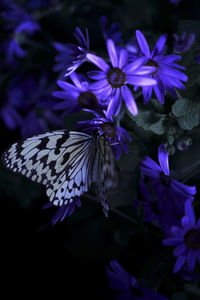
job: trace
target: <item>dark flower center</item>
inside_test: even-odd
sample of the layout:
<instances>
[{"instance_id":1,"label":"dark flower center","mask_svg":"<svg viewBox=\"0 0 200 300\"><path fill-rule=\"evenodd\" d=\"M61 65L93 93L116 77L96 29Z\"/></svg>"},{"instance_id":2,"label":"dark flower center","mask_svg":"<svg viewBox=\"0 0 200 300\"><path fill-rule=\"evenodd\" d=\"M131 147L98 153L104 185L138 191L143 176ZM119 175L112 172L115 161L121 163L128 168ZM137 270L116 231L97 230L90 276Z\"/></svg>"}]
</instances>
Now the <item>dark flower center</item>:
<instances>
[{"instance_id":1,"label":"dark flower center","mask_svg":"<svg viewBox=\"0 0 200 300\"><path fill-rule=\"evenodd\" d=\"M111 123L102 123L100 126L101 129L103 133L106 137L110 139L115 140L117 135L117 131L116 128L113 123L109 122Z\"/></svg>"},{"instance_id":2,"label":"dark flower center","mask_svg":"<svg viewBox=\"0 0 200 300\"><path fill-rule=\"evenodd\" d=\"M148 60L146 64L146 66L151 66L156 67L156 70L150 74L152 75L156 73L157 73L158 68L158 64L155 60L149 59Z\"/></svg>"},{"instance_id":3,"label":"dark flower center","mask_svg":"<svg viewBox=\"0 0 200 300\"><path fill-rule=\"evenodd\" d=\"M187 232L184 237L184 240L187 247L193 249L200 249L200 231L193 229L192 229L188 231Z\"/></svg>"},{"instance_id":4,"label":"dark flower center","mask_svg":"<svg viewBox=\"0 0 200 300\"><path fill-rule=\"evenodd\" d=\"M107 75L107 79L109 83L112 87L113 88L118 88L122 86L125 82L126 80L126 76L124 72L123 72L118 68L112 68L108 71Z\"/></svg>"},{"instance_id":5,"label":"dark flower center","mask_svg":"<svg viewBox=\"0 0 200 300\"><path fill-rule=\"evenodd\" d=\"M87 91L88 92L81 92L79 98L78 96L78 101L81 107L86 108L95 108L97 104L97 99L96 95L91 92Z\"/></svg>"},{"instance_id":6,"label":"dark flower center","mask_svg":"<svg viewBox=\"0 0 200 300\"><path fill-rule=\"evenodd\" d=\"M170 176L166 175L164 172L161 172L160 175L160 179L163 185L168 188L169 186L170 188L171 180Z\"/></svg>"}]
</instances>

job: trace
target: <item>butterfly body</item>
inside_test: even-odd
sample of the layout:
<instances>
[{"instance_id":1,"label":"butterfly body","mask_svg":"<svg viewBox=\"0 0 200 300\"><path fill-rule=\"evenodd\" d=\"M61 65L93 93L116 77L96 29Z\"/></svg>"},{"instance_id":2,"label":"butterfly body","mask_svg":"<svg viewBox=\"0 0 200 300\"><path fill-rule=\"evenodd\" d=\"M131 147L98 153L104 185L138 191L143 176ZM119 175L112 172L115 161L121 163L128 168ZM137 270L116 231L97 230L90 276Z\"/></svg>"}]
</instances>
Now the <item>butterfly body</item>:
<instances>
[{"instance_id":1,"label":"butterfly body","mask_svg":"<svg viewBox=\"0 0 200 300\"><path fill-rule=\"evenodd\" d=\"M114 156L111 148L105 137L96 133L92 135L79 131L60 130L49 132L28 138L12 145L2 156L2 160L6 167L10 169L14 172L19 173L36 182L45 185L46 189L46 193L52 203L57 206L66 205L71 202L76 198L87 192L92 183L95 183L99 191L102 204L106 207L107 196L112 189L116 186L117 178L117 173Z\"/></svg>"}]
</instances>

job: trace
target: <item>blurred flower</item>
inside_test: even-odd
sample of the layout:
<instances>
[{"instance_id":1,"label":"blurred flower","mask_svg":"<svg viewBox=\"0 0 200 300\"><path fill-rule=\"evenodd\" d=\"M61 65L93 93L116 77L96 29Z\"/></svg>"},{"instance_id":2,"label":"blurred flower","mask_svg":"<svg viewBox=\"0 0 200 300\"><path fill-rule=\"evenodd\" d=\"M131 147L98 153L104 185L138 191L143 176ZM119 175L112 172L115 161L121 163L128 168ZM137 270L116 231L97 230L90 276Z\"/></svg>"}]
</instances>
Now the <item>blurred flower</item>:
<instances>
[{"instance_id":1,"label":"blurred flower","mask_svg":"<svg viewBox=\"0 0 200 300\"><path fill-rule=\"evenodd\" d=\"M4 7L4 11L2 14L3 18L8 22L6 29L10 32L10 37L5 41L4 46L7 50L6 51L6 59L7 63L12 64L15 62L15 56L19 58L20 58L24 57L27 53L21 46L22 42L23 44L25 40L23 35L31 35L35 33L36 31L40 30L40 26L38 22L34 20L32 16L23 8L10 0L6 1L4 1L0 4Z\"/></svg>"},{"instance_id":2,"label":"blurred flower","mask_svg":"<svg viewBox=\"0 0 200 300\"><path fill-rule=\"evenodd\" d=\"M100 71L94 71L88 72L88 76L93 79L98 81L91 85L91 89L98 95L103 99L109 99L110 102L108 108L108 116L116 115L119 111L122 103L122 99L124 99L127 109L134 115L136 115L138 111L134 98L131 92L127 86L127 84L141 86L151 86L156 84L156 80L142 76L141 75L152 73L156 68L148 66L142 67L144 63L144 58L140 58L129 64L128 63L128 54L126 49L121 49L118 55L114 42L110 39L107 40L107 48L110 60L112 67L111 67L101 58L95 55L89 53L86 55L87 59L93 63L102 70Z\"/></svg>"},{"instance_id":3,"label":"blurred flower","mask_svg":"<svg viewBox=\"0 0 200 300\"><path fill-rule=\"evenodd\" d=\"M60 53L55 57L55 59L57 63L54 68L54 71L60 71L65 69L66 70L67 68L67 73L64 75L67 76L74 72L79 66L85 62L86 58L86 54L88 53L89 47L89 36L87 28L86 29L86 39L78 26L77 28L76 26L74 35L77 40L79 44L80 45L69 44L71 43L65 44L66 45L60 43L54 42L53 44L54 48Z\"/></svg>"},{"instance_id":4,"label":"blurred flower","mask_svg":"<svg viewBox=\"0 0 200 300\"><path fill-rule=\"evenodd\" d=\"M71 72L70 78L74 84L74 85L71 84L65 81L58 80L57 83L64 91L56 91L52 93L53 96L64 100L64 101L57 103L53 106L54 109L59 110L65 110L65 113L74 113L79 111L83 108L92 109L96 109L104 106L108 103L105 103L101 102L101 98L97 97L94 92L90 89L90 85L87 79L87 82L85 77L81 78L81 76L76 74L74 71L72 74Z\"/></svg>"},{"instance_id":5,"label":"blurred flower","mask_svg":"<svg viewBox=\"0 0 200 300\"><path fill-rule=\"evenodd\" d=\"M159 205L159 199L154 200L145 184L145 177L141 176L139 183L139 188L140 188L138 197L137 198L134 202L134 206L137 208L140 204L142 204L143 210L143 218L144 222L149 222L156 221L163 231L165 236L169 236L171 226L175 225L179 225L179 220L177 219L177 215L172 211L170 206L169 205L168 209L163 209L163 207Z\"/></svg>"},{"instance_id":6,"label":"blurred flower","mask_svg":"<svg viewBox=\"0 0 200 300\"><path fill-rule=\"evenodd\" d=\"M175 265L173 271L175 273L181 269L186 262L187 264L187 268L190 273L193 273L196 263L196 258L200 264L200 219L196 222L195 216L191 201L187 200L185 203L185 216L181 220L181 226L177 227L178 226L172 226L171 231L173 237L163 240L163 244L169 246L174 246L176 247L173 253L175 257L178 257Z\"/></svg>"},{"instance_id":7,"label":"blurred flower","mask_svg":"<svg viewBox=\"0 0 200 300\"><path fill-rule=\"evenodd\" d=\"M57 208L57 211L53 217L51 221L52 225L54 225L59 221L63 222L62 221L68 216L68 217L72 215L74 211L76 206L79 207L81 206L81 202L80 198L76 197L78 198L74 198L72 202L67 204L68 205L63 205ZM52 207L56 207L50 202L43 206L43 209L46 209Z\"/></svg>"},{"instance_id":8,"label":"blurred flower","mask_svg":"<svg viewBox=\"0 0 200 300\"><path fill-rule=\"evenodd\" d=\"M183 0L170 0L170 3L175 4L177 4L181 2Z\"/></svg>"},{"instance_id":9,"label":"blurred flower","mask_svg":"<svg viewBox=\"0 0 200 300\"><path fill-rule=\"evenodd\" d=\"M91 112L97 117L92 120L82 121L81 121L77 123L77 128L79 128L89 133L94 133L94 131L98 130L100 134L100 135L104 135L110 144L115 154L117 160L120 158L122 150L126 153L128 153L128 148L127 141L130 141L131 139L127 131L121 127L114 124L113 118L107 115L106 111L104 111L105 117L103 117L96 112L92 111Z\"/></svg>"},{"instance_id":10,"label":"blurred flower","mask_svg":"<svg viewBox=\"0 0 200 300\"><path fill-rule=\"evenodd\" d=\"M175 54L176 53L182 53L188 50L189 50L195 39L195 34L193 33L188 33L184 32L180 37L176 34L173 34L174 40L175 38L173 46Z\"/></svg>"},{"instance_id":11,"label":"blurred flower","mask_svg":"<svg viewBox=\"0 0 200 300\"><path fill-rule=\"evenodd\" d=\"M140 286L135 277L131 277L120 265L116 260L112 260L110 263L110 268L106 266L106 272L109 279L109 285L112 289L119 290L120 292L121 293L117 296L116 300L165 300L169 299L152 291L142 286Z\"/></svg>"},{"instance_id":12,"label":"blurred flower","mask_svg":"<svg viewBox=\"0 0 200 300\"><path fill-rule=\"evenodd\" d=\"M143 56L143 55L140 49L139 45L135 36L133 37L132 37L126 45L125 48L127 49L128 53L128 57L130 62L131 62L140 57Z\"/></svg>"},{"instance_id":13,"label":"blurred flower","mask_svg":"<svg viewBox=\"0 0 200 300\"><path fill-rule=\"evenodd\" d=\"M136 30L136 35L138 43L142 52L144 56L143 58L146 58L145 63L146 66L153 66L157 69L149 75L147 77L153 78L157 81L157 85L151 86L145 86L141 89L143 90L144 103L148 103L151 97L153 89L159 101L163 104L165 95L167 90L173 95L171 96L177 97L176 93L175 88L184 89L185 87L181 81L187 81L187 76L183 73L176 69L185 69L185 68L173 62L182 58L181 56L175 55L164 55L167 36L164 34L159 38L152 52L151 53L147 42L144 36L140 30Z\"/></svg>"},{"instance_id":14,"label":"blurred flower","mask_svg":"<svg viewBox=\"0 0 200 300\"><path fill-rule=\"evenodd\" d=\"M122 41L121 33L120 31L120 27L118 23L113 22L110 26L110 27L106 29L106 28L108 24L108 18L105 16L101 16L100 21L100 23L104 39L105 39L105 42L108 39L112 39L116 44L120 44Z\"/></svg>"},{"instance_id":15,"label":"blurred flower","mask_svg":"<svg viewBox=\"0 0 200 300\"><path fill-rule=\"evenodd\" d=\"M16 77L8 88L8 92L6 96L6 101L1 104L0 112L0 116L3 120L6 126L10 130L15 130L20 127L21 135L24 138L36 134L47 131L48 129L48 124L53 124L57 127L61 127L61 122L56 115L49 110L49 107L53 104L53 99L48 91L49 87L47 85L47 78L45 74L39 78L39 82L32 76L23 79L20 77ZM36 110L40 110L38 115Z\"/></svg>"},{"instance_id":16,"label":"blurred flower","mask_svg":"<svg viewBox=\"0 0 200 300\"><path fill-rule=\"evenodd\" d=\"M199 55L196 59L197 63L200 64L200 57Z\"/></svg>"},{"instance_id":17,"label":"blurred flower","mask_svg":"<svg viewBox=\"0 0 200 300\"><path fill-rule=\"evenodd\" d=\"M184 184L179 182L171 177L170 174L168 159L168 153L165 147L162 143L158 149L158 157L160 166L151 159L150 157L146 156L142 162L140 166L141 176L148 176L150 184L151 184L158 199L159 210L163 212L164 211L175 211L174 215L182 216L184 212L184 204L187 199L193 200L196 193L196 186L188 186Z\"/></svg>"}]
</instances>

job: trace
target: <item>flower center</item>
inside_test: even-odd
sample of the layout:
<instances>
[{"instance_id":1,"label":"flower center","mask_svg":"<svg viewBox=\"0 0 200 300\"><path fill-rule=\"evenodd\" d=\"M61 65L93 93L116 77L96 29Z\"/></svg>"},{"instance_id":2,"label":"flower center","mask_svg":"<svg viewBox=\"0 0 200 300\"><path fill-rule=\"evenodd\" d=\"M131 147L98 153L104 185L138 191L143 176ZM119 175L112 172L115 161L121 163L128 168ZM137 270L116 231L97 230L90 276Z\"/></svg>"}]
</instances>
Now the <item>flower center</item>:
<instances>
[{"instance_id":1,"label":"flower center","mask_svg":"<svg viewBox=\"0 0 200 300\"><path fill-rule=\"evenodd\" d=\"M187 247L193 249L200 249L200 232L198 230L192 229L188 231L187 232L184 237L184 240Z\"/></svg>"},{"instance_id":2,"label":"flower center","mask_svg":"<svg viewBox=\"0 0 200 300\"><path fill-rule=\"evenodd\" d=\"M97 97L92 92L86 91L88 92L81 92L79 98L78 96L78 101L81 107L86 108L95 108L97 104Z\"/></svg>"},{"instance_id":3,"label":"flower center","mask_svg":"<svg viewBox=\"0 0 200 300\"><path fill-rule=\"evenodd\" d=\"M112 68L108 71L107 75L107 79L109 83L112 87L113 88L118 88L122 86L125 82L126 80L126 76L124 72L123 72L118 68Z\"/></svg>"},{"instance_id":4,"label":"flower center","mask_svg":"<svg viewBox=\"0 0 200 300\"><path fill-rule=\"evenodd\" d=\"M163 185L168 188L169 186L170 188L171 180L170 176L166 175L164 172L160 172L160 179Z\"/></svg>"},{"instance_id":5,"label":"flower center","mask_svg":"<svg viewBox=\"0 0 200 300\"><path fill-rule=\"evenodd\" d=\"M156 67L156 70L149 75L152 75L154 74L157 73L158 68L158 64L155 60L149 59L148 60L146 64L146 66L151 66Z\"/></svg>"},{"instance_id":6,"label":"flower center","mask_svg":"<svg viewBox=\"0 0 200 300\"><path fill-rule=\"evenodd\" d=\"M110 139L115 140L115 139L117 135L117 133L116 128L113 123L109 122L111 123L102 123L100 126L101 129L103 133L106 137Z\"/></svg>"}]
</instances>

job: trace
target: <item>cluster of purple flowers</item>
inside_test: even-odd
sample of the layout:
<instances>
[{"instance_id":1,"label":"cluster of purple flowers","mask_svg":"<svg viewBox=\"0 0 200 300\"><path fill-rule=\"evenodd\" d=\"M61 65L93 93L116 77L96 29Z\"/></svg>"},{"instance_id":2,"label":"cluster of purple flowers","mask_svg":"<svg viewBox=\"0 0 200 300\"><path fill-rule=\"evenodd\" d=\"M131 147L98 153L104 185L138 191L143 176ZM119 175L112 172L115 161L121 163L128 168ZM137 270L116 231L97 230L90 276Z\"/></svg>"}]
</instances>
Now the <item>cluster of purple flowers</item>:
<instances>
[{"instance_id":1,"label":"cluster of purple flowers","mask_svg":"<svg viewBox=\"0 0 200 300\"><path fill-rule=\"evenodd\" d=\"M77 41L77 45L52 42L54 48L57 52L53 71L60 72L57 82L58 90L48 84L48 76L42 75L43 80L38 80L33 76L24 77L20 76L12 81L0 108L0 116L9 130L19 129L23 138L46 131L53 126L57 128L62 127L62 119L64 115L75 113L84 110L94 115L93 119L77 122L77 128L92 134L96 130L106 137L115 154L116 160L120 159L122 152L128 153L128 143L131 139L130 135L120 124L120 119L126 109L134 118L138 113L135 94L141 88L144 104L148 103L152 97L156 97L160 103L164 104L167 92L177 99L177 89L185 89L184 84L188 79L184 72L185 68L177 63L181 58L180 54L190 49L196 35L183 33L180 37L174 33L173 54L167 54L167 34L162 34L151 51L147 41L142 32L137 30L133 37L124 47L118 23L112 23L109 29L107 17L102 17L100 22L107 50L107 56L103 58L90 51L89 34L87 28L84 35L78 26L74 34ZM196 221L193 208L194 197L196 193L196 187L185 185L172 176L173 172L170 172L168 159L170 155L162 143L158 149L159 165L147 155L140 164L140 193L136 202L142 204L144 213L144 222L155 222L162 229L164 236L163 245L176 247L173 254L177 259L173 270L174 274L184 268L190 273L194 271L197 259L200 264L200 220ZM28 52L23 48L27 37L40 30L40 25L27 10L9 0L1 2L4 9L2 16L8 25L6 29L9 34L4 44L6 62L12 66L16 65L17 59L25 57ZM168 299L141 285L136 279L128 274L114 259L107 270L111 287L120 291L119 299L156 299L161 300ZM71 204L60 206L52 220L52 224L62 221L73 213L76 206L81 207L80 198L76 198ZM86 74L78 73L78 69L85 61L99 69L90 71ZM47 204L43 208L50 208L52 204ZM171 3L177 3L181 1L171 1ZM62 116L57 116L60 111Z\"/></svg>"}]
</instances>

